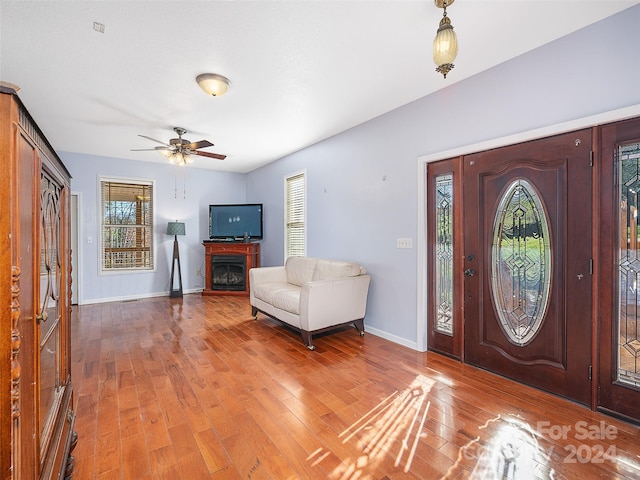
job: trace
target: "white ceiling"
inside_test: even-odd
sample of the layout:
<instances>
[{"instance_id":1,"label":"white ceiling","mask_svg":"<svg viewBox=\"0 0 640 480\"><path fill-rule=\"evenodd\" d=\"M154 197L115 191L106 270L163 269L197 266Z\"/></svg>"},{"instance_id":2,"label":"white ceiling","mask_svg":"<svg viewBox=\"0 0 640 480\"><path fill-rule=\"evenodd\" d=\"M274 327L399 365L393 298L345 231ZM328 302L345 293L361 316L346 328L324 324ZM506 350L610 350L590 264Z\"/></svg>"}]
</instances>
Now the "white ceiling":
<instances>
[{"instance_id":1,"label":"white ceiling","mask_svg":"<svg viewBox=\"0 0 640 480\"><path fill-rule=\"evenodd\" d=\"M431 0L349 1L327 0L116 1L0 0L0 79L20 86L20 97L56 150L153 162L167 162L158 152L131 152L136 148L152 148L158 145L137 135L145 135L164 141L174 137L173 126L186 127L189 141L208 139L216 145L205 150L229 155L222 161L196 156L193 166L244 173L408 103L640 2L611 0L458 0L447 10L461 45L455 67L446 80L434 70L430 49L442 12ZM195 76L206 71L225 75L233 82L229 93L219 98L206 96L195 83ZM93 30L94 21L105 25L104 34Z\"/></svg>"}]
</instances>

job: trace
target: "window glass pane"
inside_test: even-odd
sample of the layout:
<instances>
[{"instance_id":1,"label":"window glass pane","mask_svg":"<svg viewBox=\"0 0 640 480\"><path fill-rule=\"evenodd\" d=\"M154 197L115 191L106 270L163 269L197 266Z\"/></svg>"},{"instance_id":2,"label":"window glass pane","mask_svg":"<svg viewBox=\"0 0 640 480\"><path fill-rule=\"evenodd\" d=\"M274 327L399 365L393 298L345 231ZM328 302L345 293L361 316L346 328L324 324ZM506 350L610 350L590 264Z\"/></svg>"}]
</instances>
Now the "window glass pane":
<instances>
[{"instance_id":1,"label":"window glass pane","mask_svg":"<svg viewBox=\"0 0 640 480\"><path fill-rule=\"evenodd\" d=\"M305 178L303 173L286 178L286 207L285 230L285 242L286 246L285 253L285 257L294 256L304 256L306 251L305 244Z\"/></svg>"},{"instance_id":2,"label":"window glass pane","mask_svg":"<svg viewBox=\"0 0 640 480\"><path fill-rule=\"evenodd\" d=\"M639 255L640 243L638 224L638 209L640 205L639 193L640 187L640 142L619 147L618 154L619 195L620 209L620 250L618 267L620 292L618 322L619 326L618 361L618 381L640 387L640 296L638 290L638 280L640 276L640 259Z\"/></svg>"},{"instance_id":3,"label":"window glass pane","mask_svg":"<svg viewBox=\"0 0 640 480\"><path fill-rule=\"evenodd\" d=\"M153 188L151 183L145 183L101 181L102 211L102 229L101 233L102 265L103 271L128 269L143 270L150 270L154 268L153 259Z\"/></svg>"},{"instance_id":4,"label":"window glass pane","mask_svg":"<svg viewBox=\"0 0 640 480\"><path fill-rule=\"evenodd\" d=\"M533 186L525 180L516 180L507 189L499 204L494 223L493 240L491 259L492 271L492 295L502 329L510 342L523 347L534 339L542 323L548 305L551 274L551 253L548 222L541 200Z\"/></svg>"},{"instance_id":5,"label":"window glass pane","mask_svg":"<svg viewBox=\"0 0 640 480\"><path fill-rule=\"evenodd\" d=\"M454 232L453 217L453 175L449 173L435 177L436 204L435 229L436 234L434 254L435 276L435 300L437 308L435 330L443 334L453 335L453 307L454 303L453 290L453 236Z\"/></svg>"}]
</instances>

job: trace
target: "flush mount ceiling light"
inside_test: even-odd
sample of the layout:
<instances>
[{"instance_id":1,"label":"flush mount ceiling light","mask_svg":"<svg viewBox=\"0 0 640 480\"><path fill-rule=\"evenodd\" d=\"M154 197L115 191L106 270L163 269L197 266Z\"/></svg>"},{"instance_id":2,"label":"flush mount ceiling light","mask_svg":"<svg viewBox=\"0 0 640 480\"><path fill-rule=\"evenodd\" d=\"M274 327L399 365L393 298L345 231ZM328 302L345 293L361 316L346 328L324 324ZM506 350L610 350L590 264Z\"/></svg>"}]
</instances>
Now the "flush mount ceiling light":
<instances>
[{"instance_id":1,"label":"flush mount ceiling light","mask_svg":"<svg viewBox=\"0 0 640 480\"><path fill-rule=\"evenodd\" d=\"M203 91L209 95L216 96L222 96L227 92L230 86L230 80L221 75L213 73L205 73L197 76L196 81Z\"/></svg>"},{"instance_id":2,"label":"flush mount ceiling light","mask_svg":"<svg viewBox=\"0 0 640 480\"><path fill-rule=\"evenodd\" d=\"M446 8L452 4L455 0L434 0L436 7L444 9L443 17L440 21L436 36L433 45L433 57L434 61L437 66L436 71L442 73L445 79L450 70L454 68L453 62L458 52L457 38L450 20L447 16Z\"/></svg>"}]
</instances>

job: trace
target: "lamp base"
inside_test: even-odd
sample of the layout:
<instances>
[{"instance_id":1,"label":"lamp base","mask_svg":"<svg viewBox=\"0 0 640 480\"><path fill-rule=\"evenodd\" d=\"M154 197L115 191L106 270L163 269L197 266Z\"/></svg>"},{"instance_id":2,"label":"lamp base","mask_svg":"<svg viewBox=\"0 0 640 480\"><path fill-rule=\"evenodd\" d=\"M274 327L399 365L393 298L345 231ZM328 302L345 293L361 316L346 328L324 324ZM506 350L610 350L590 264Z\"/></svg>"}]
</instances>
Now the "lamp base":
<instances>
[{"instance_id":1,"label":"lamp base","mask_svg":"<svg viewBox=\"0 0 640 480\"><path fill-rule=\"evenodd\" d=\"M172 265L171 270L170 285L169 298L179 298L183 297L183 292L181 274L181 270L179 254L179 250L177 238L177 235L174 236L174 243ZM177 271L179 288L174 288L175 282L174 280L176 271L176 262L177 264Z\"/></svg>"}]
</instances>

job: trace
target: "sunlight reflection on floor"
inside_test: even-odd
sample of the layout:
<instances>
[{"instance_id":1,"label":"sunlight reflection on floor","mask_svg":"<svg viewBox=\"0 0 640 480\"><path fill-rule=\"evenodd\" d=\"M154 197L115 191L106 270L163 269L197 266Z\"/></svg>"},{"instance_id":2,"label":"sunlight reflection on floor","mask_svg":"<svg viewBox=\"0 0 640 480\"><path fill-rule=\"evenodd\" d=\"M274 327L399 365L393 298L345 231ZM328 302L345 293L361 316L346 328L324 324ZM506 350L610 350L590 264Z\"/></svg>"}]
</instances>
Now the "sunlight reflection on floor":
<instances>
[{"instance_id":1,"label":"sunlight reflection on floor","mask_svg":"<svg viewBox=\"0 0 640 480\"><path fill-rule=\"evenodd\" d=\"M478 480L553 480L564 477L567 463L608 463L603 471L617 471L627 478L637 478L640 457L616 449L616 445L610 442L617 438L618 429L604 421L588 423L585 419L571 425L557 425L541 419L534 427L518 416L499 414L487 420L478 417L478 422L457 421L452 406L441 398L442 392L433 386L439 383L452 386L441 377L429 378L419 374L405 390L394 392L339 434L338 438L347 452L332 452L330 448L320 447L306 458L315 468L325 461L325 466L341 457L341 462L328 468L328 478L335 480L372 480L380 475L410 471L415 458L421 469L430 468L421 457L416 457L420 441L426 439L429 431L441 440L451 437L452 431L458 440L451 439L449 445L457 449L457 457L448 470L441 476L441 480L467 479ZM426 447L419 447L423 454L430 448L439 450L441 445L432 439ZM443 456L446 460L430 473L448 467L450 457ZM558 441L558 431L568 435ZM584 432L592 432L588 439ZM598 456L601 451L607 454Z\"/></svg>"},{"instance_id":2,"label":"sunlight reflection on floor","mask_svg":"<svg viewBox=\"0 0 640 480\"><path fill-rule=\"evenodd\" d=\"M340 434L343 444L352 443L363 453L359 457L345 460L331 472L330 478L344 480L355 480L361 478L388 454L395 455L395 467L402 466L405 472L409 471L421 436L430 405L427 396L436 381L419 374L408 388L401 392L395 391ZM319 449L308 457L309 461L313 460L313 465L320 463L329 453Z\"/></svg>"},{"instance_id":3,"label":"sunlight reflection on floor","mask_svg":"<svg viewBox=\"0 0 640 480\"><path fill-rule=\"evenodd\" d=\"M538 434L528 424L513 417L504 418L499 414L478 428L482 430L488 430L486 438L477 437L460 448L457 460L444 478L455 478L462 466L471 467L471 472L467 478L476 480L524 480L555 479L556 475L554 470L549 466L550 460L546 450L540 443Z\"/></svg>"}]
</instances>

